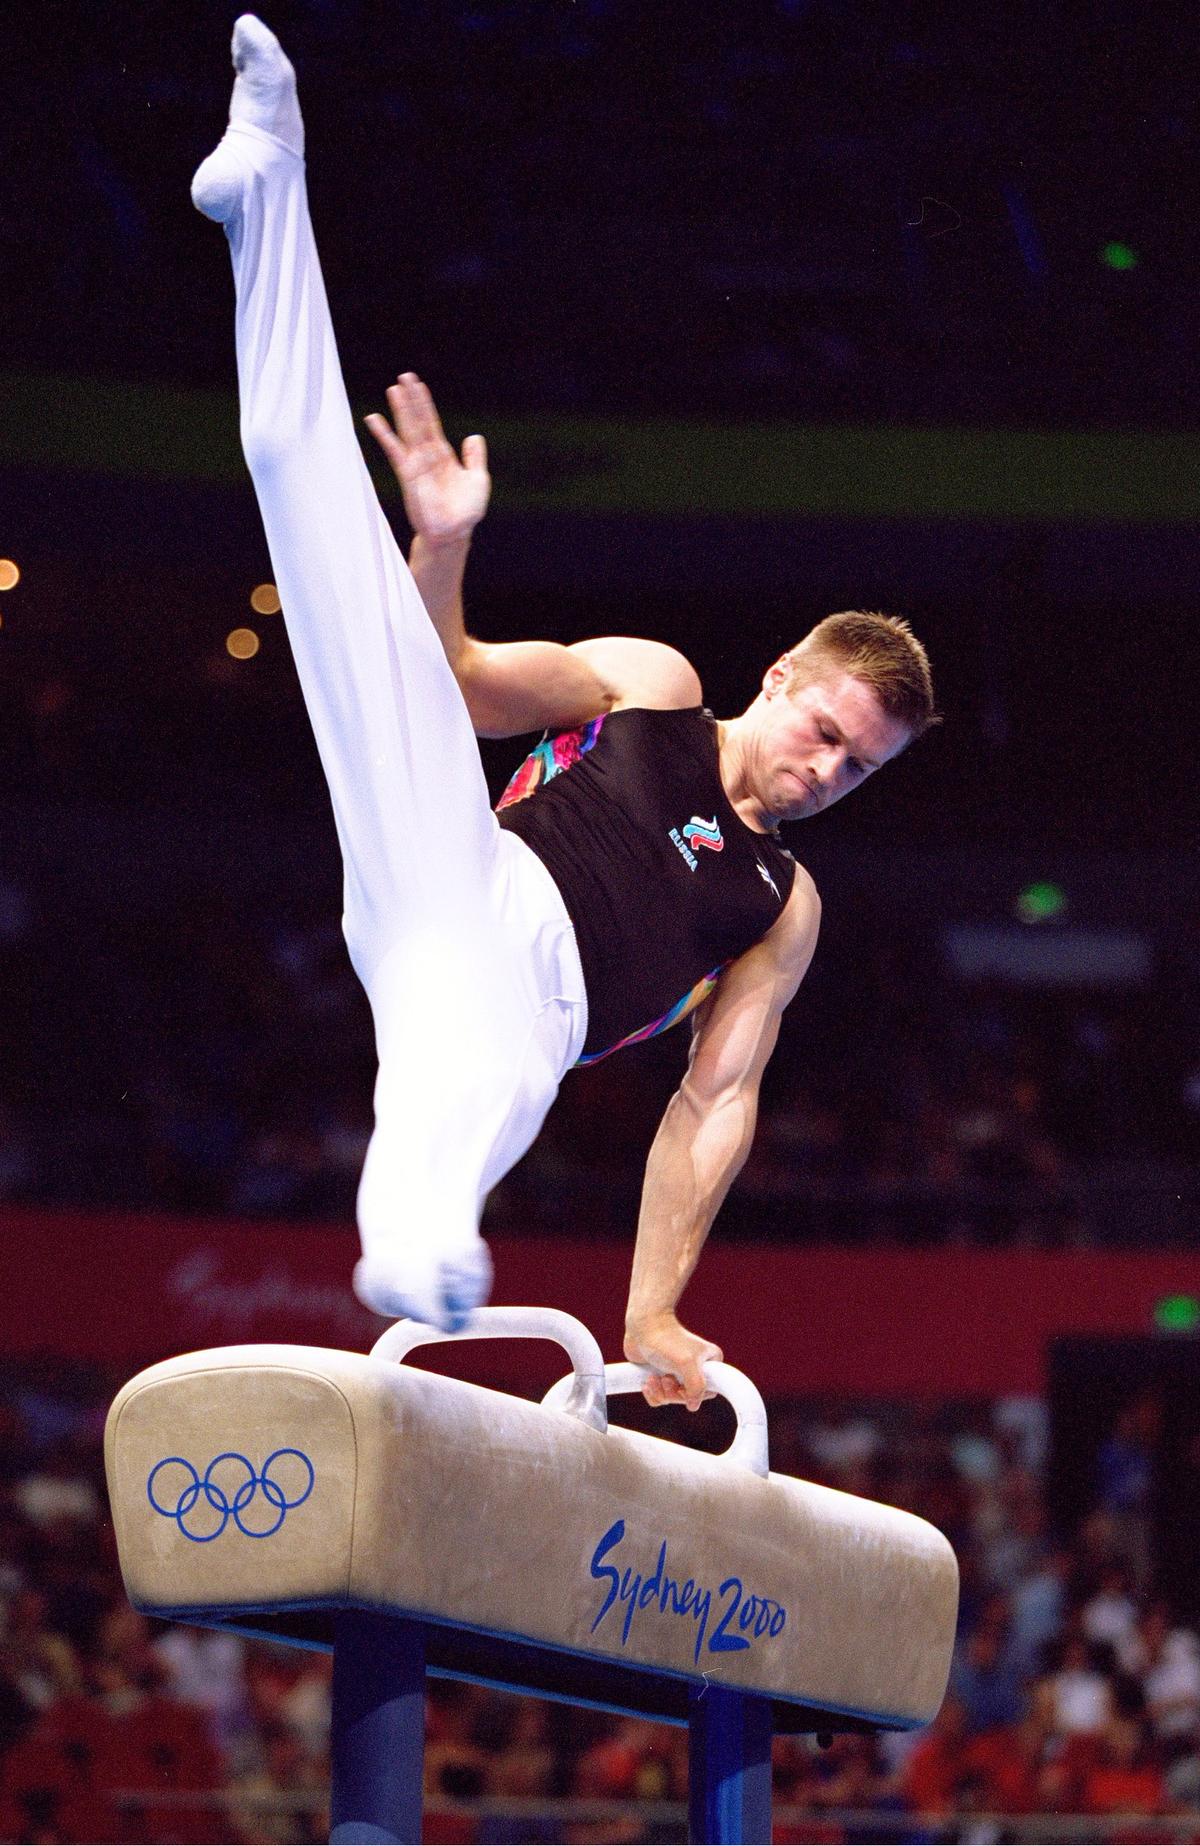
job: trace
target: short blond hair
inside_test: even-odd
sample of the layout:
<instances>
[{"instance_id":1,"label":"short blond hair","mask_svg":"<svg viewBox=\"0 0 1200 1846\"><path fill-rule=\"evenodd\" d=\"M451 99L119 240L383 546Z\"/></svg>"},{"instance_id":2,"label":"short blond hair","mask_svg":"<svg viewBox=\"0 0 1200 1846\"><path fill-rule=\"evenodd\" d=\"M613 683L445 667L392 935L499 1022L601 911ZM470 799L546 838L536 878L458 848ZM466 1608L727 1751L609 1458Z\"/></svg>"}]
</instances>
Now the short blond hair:
<instances>
[{"instance_id":1,"label":"short blond hair","mask_svg":"<svg viewBox=\"0 0 1200 1846\"><path fill-rule=\"evenodd\" d=\"M926 651L904 619L868 611L846 611L825 617L791 652L788 691L811 680L830 664L871 686L885 714L903 724L914 739L942 720L936 710L930 666Z\"/></svg>"}]
</instances>

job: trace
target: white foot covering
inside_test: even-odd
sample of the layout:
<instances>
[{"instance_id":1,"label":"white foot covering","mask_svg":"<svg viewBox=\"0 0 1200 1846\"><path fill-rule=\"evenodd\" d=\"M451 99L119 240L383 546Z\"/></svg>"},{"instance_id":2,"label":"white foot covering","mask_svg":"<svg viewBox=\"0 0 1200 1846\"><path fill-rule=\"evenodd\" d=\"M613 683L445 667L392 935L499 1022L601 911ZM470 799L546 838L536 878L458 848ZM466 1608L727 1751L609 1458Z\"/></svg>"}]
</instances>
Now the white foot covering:
<instances>
[{"instance_id":1,"label":"white foot covering","mask_svg":"<svg viewBox=\"0 0 1200 1846\"><path fill-rule=\"evenodd\" d=\"M486 1244L478 1238L474 1244L450 1257L415 1248L389 1260L365 1255L356 1266L353 1279L354 1293L368 1308L391 1319L410 1318L452 1333L466 1328L476 1308L486 1304L491 1290L492 1267Z\"/></svg>"},{"instance_id":2,"label":"white foot covering","mask_svg":"<svg viewBox=\"0 0 1200 1846\"><path fill-rule=\"evenodd\" d=\"M245 139L265 135L302 159L305 135L298 102L294 70L274 35L254 15L246 14L235 22L231 49L236 75L230 108L230 126L219 145L198 168L192 183L192 199L199 210L214 221L226 223L236 214L251 167L246 158Z\"/></svg>"}]
</instances>

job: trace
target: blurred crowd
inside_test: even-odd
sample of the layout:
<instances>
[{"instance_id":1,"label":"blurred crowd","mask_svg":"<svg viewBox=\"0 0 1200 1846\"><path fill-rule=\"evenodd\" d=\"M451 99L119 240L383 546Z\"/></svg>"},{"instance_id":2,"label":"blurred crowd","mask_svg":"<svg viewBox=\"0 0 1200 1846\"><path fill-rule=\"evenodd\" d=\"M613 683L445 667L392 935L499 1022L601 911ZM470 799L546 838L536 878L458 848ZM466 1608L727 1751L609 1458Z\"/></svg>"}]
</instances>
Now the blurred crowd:
<instances>
[{"instance_id":1,"label":"blurred crowd","mask_svg":"<svg viewBox=\"0 0 1200 1846\"><path fill-rule=\"evenodd\" d=\"M920 1733L776 1739L774 1762L777 1841L1024 1837L1018 1816L1092 1815L1099 1838L1112 1816L1196 1816L1174 1836L1200 1839L1200 1639L1161 1591L1144 1479L1154 1431L1135 1402L1097 1453L1090 1504L1069 1534L1050 1530L1045 1503L1048 1431L1039 1399L919 1410L903 1407L779 1405L771 1411L773 1456L780 1469L906 1508L936 1523L953 1541L962 1574L960 1625L948 1696L935 1723ZM7 1373L0 1429L0 1838L52 1846L75 1841L313 1841L326 1837L330 1668L325 1655L145 1620L124 1599L106 1507L100 1440L108 1381L61 1366ZM429 1687L426 1764L427 1838L459 1842L665 1840L681 1837L677 1803L686 1799L686 1731L436 1680ZM538 1813L536 1802L554 1797L610 1804L599 1820L594 1806Z\"/></svg>"},{"instance_id":2,"label":"blurred crowd","mask_svg":"<svg viewBox=\"0 0 1200 1846\"><path fill-rule=\"evenodd\" d=\"M1143 993L1040 995L961 984L945 965L936 940L916 929L904 936L863 906L852 931L836 918L788 1019L765 1082L755 1148L722 1217L726 1234L811 1240L1012 1243L1052 1247L1179 1239L1192 1231L1196 1204L1195 1130L1200 1088L1188 1062L1200 1049L1179 996L1159 1007ZM349 1221L371 1123L373 1048L370 1018L335 921L321 904L268 907L229 890L172 897L151 879L136 905L81 886L67 910L10 885L0 909L0 978L7 1026L0 1042L0 1199L298 1220ZM567 1217L596 1235L623 1234L634 1212L646 1150L686 1054L687 1027L568 1078L535 1149L491 1198L491 1228L556 1229Z\"/></svg>"}]
</instances>

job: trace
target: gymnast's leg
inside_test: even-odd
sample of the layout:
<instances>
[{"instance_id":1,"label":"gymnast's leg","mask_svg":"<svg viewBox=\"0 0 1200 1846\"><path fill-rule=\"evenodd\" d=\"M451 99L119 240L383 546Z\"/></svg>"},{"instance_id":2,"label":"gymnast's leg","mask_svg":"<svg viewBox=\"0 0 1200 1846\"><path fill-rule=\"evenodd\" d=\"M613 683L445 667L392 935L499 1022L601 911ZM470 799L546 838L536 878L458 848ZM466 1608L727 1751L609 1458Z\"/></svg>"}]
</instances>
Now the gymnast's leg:
<instances>
[{"instance_id":1,"label":"gymnast's leg","mask_svg":"<svg viewBox=\"0 0 1200 1846\"><path fill-rule=\"evenodd\" d=\"M234 29L235 84L228 131L192 182L196 206L225 227L233 261L243 443L257 494L295 660L331 795L345 869L345 932L352 959L371 1001L380 1060L375 1129L358 1201L363 1248L355 1289L377 1311L453 1324L487 1297L491 1268L477 1228L485 1142L512 1113L515 1072L528 1026L491 916L498 834L470 721L444 652L373 492L345 395L306 203L302 125L292 68L271 32L250 15Z\"/></svg>"}]
</instances>

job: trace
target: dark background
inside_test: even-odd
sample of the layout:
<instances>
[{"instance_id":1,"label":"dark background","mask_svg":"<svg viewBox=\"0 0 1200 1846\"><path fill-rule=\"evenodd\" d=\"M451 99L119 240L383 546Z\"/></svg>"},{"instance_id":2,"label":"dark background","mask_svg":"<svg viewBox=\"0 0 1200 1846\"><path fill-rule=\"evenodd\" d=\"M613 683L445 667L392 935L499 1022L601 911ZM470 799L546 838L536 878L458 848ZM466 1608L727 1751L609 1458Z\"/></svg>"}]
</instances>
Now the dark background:
<instances>
[{"instance_id":1,"label":"dark background","mask_svg":"<svg viewBox=\"0 0 1200 1846\"><path fill-rule=\"evenodd\" d=\"M389 377L410 366L429 378L456 434L504 416L592 415L907 427L1187 429L1196 421L1196 56L1169 10L1003 3L967 23L951 8L769 1L721 8L579 0L502 4L282 5L270 13L300 69L315 220L352 398L377 405ZM321 800L282 647L256 663L253 701L205 683L203 649L267 563L249 491L127 476L120 437L80 416L34 468L38 397L69 419L72 379L234 390L229 279L219 236L189 208L186 184L226 111L228 9L49 7L17 15L0 134L5 369L39 378L4 480L6 549L23 554L27 585L5 604L4 786L48 785L13 697L36 672L67 673L86 712L69 773L121 801L190 798L224 765L281 808ZM499 445L496 502L471 571L472 619L494 634L646 631L687 646L719 711L742 706L767 660L830 606L899 607L928 639L949 721L943 733L855 803L854 833L1047 838L1065 843L1187 844L1196 820L1190 741L1193 606L1200 570L1185 507L1192 452L1184 445L1141 480L1138 522L1080 521L1061 471L1036 519L1005 520L1001 478L992 517L870 520L847 485L844 516L718 522L523 513ZM162 419L186 453L187 411L129 399L129 429ZM1100 260L1112 240L1138 257L1127 271Z\"/></svg>"},{"instance_id":2,"label":"dark background","mask_svg":"<svg viewBox=\"0 0 1200 1846\"><path fill-rule=\"evenodd\" d=\"M490 432L497 492L470 561L469 619L487 637L645 632L686 649L719 715L743 708L768 661L831 608L880 607L908 616L930 649L945 724L854 798L792 837L825 899L824 938L767 1083L773 1109L839 1117L834 1184L940 1171L928 1112L951 1111L970 1186L1050 1188L1054 1238L1192 1236L1200 1014L1195 965L1197 788L1192 738L1200 557L1191 507L1200 468L1195 310L1198 141L1195 34L1168 10L1004 2L968 19L954 8L766 0L716 8L611 0L283 5L269 12L300 72L315 222L351 397L365 410L402 367L429 378L453 434ZM331 1094L361 1136L372 1074L369 1022L336 943L340 875L325 793L279 617L263 617L258 658L234 663L223 645L270 566L236 441L230 274L220 234L191 209L186 186L228 106L228 8L29 8L9 25L1 131L0 547L24 572L0 604L0 817L6 878L4 1057L14 1196L225 1209L232 1195L196 1174L257 1135L301 1139ZM591 1145L588 1191L624 1177L601 1223L626 1235L642 1152L684 1049L682 1033L600 1075L561 1129L571 1159ZM1068 978L963 976L947 932L967 923L1021 935L1015 899L1036 878L1057 882L1067 905L1048 930L1117 933L1144 958L1140 975L1113 982L1071 935ZM941 1236L955 1217L863 1219L854 1201L805 1234ZM253 1195L249 1206L349 1216L352 1158L336 1183ZM303 936L338 993L314 1028L313 980L285 969L287 932ZM655 460L662 429L708 431L685 487ZM986 1157L963 1152L965 1097L1005 1119ZM741 1229L786 1217L795 1188L754 1193ZM1079 1220L1082 1160L1108 1191L1099 1222ZM484 747L498 788L525 745ZM145 1178L145 1145L162 1131L175 1149ZM822 1165L811 1135L795 1158L799 1185ZM778 456L762 484L746 487L747 455ZM630 456L659 486L626 495ZM639 1125L605 1147L607 1111ZM380 483L403 540L397 490Z\"/></svg>"}]
</instances>

